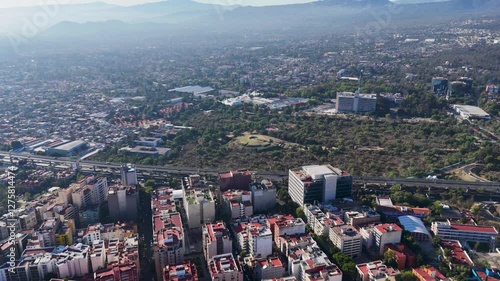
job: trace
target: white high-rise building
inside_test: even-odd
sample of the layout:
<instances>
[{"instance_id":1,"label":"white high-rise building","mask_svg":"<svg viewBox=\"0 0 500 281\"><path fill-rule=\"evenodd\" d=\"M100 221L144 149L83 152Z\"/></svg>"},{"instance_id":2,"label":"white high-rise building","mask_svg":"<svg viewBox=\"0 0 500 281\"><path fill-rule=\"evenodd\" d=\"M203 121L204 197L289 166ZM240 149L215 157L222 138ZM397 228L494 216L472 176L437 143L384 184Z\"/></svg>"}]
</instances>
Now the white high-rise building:
<instances>
[{"instance_id":1,"label":"white high-rise building","mask_svg":"<svg viewBox=\"0 0 500 281\"><path fill-rule=\"evenodd\" d=\"M92 244L92 249L90 255L90 259L92 268L92 272L96 272L99 269L101 269L105 267L106 261L106 249L105 244L103 240L94 240Z\"/></svg>"},{"instance_id":2,"label":"white high-rise building","mask_svg":"<svg viewBox=\"0 0 500 281\"><path fill-rule=\"evenodd\" d=\"M336 108L337 112L349 112L362 113L375 112L376 110L377 96L374 94L361 94L358 92L354 93L350 92L341 92L337 93L336 102Z\"/></svg>"},{"instance_id":3,"label":"white high-rise building","mask_svg":"<svg viewBox=\"0 0 500 281\"><path fill-rule=\"evenodd\" d=\"M60 247L55 249L52 256L56 259L56 266L58 273L59 278L70 278L81 277L89 273L90 273L89 264L89 246L80 243L72 246Z\"/></svg>"},{"instance_id":4,"label":"white high-rise building","mask_svg":"<svg viewBox=\"0 0 500 281\"><path fill-rule=\"evenodd\" d=\"M302 206L306 203L313 203L317 202L321 203L330 201L339 198L351 197L352 188L352 178L348 173L341 170L330 165L311 165L289 170L289 193L292 200Z\"/></svg>"},{"instance_id":5,"label":"white high-rise building","mask_svg":"<svg viewBox=\"0 0 500 281\"><path fill-rule=\"evenodd\" d=\"M390 244L396 244L401 242L401 238L403 229L396 224L382 224L376 225L373 229L374 243L377 250L379 250L379 254L382 255L385 249L385 245Z\"/></svg>"},{"instance_id":6,"label":"white high-rise building","mask_svg":"<svg viewBox=\"0 0 500 281\"><path fill-rule=\"evenodd\" d=\"M248 246L249 254L256 258L266 258L271 255L272 255L273 235L270 229L266 226L261 226L257 227L252 225L247 228L248 240Z\"/></svg>"}]
</instances>

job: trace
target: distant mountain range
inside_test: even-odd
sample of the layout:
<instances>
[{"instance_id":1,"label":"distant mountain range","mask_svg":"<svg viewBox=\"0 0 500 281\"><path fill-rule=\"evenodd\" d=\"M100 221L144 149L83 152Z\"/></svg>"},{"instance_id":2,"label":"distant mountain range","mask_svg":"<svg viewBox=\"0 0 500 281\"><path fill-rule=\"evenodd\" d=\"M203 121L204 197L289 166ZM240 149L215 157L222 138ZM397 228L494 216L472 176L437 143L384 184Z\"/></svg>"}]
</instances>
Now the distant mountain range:
<instances>
[{"instance_id":1,"label":"distant mountain range","mask_svg":"<svg viewBox=\"0 0 500 281\"><path fill-rule=\"evenodd\" d=\"M445 2L450 0L393 0L390 2L401 4L409 4L426 3L441 2Z\"/></svg>"},{"instance_id":2,"label":"distant mountain range","mask_svg":"<svg viewBox=\"0 0 500 281\"><path fill-rule=\"evenodd\" d=\"M404 4L398 5L388 0L323 0L305 4L257 7L243 6L226 6L200 3L188 0L171 0L127 7L111 5L100 2L75 5L63 5L52 10L45 10L40 7L36 7L0 9L0 34L9 33L28 38L30 42L37 41L64 40L70 38L82 40L123 38L146 39L152 37L165 37L189 34L194 37L204 35L237 34L272 32L294 31L305 34L327 30L363 27L366 23L389 20L382 27L393 21L420 20L434 20L445 17L452 18L457 15L491 13L500 11L500 0L453 0L441 2ZM37 15L46 15L48 22L39 26L31 26L33 32L26 34L27 24L34 24L33 18ZM405 3L425 0L397 0ZM389 13L390 19L380 15Z\"/></svg>"},{"instance_id":3,"label":"distant mountain range","mask_svg":"<svg viewBox=\"0 0 500 281\"><path fill-rule=\"evenodd\" d=\"M375 6L382 5L386 5L391 3L391 1L387 0L319 0L321 1L317 1L317 3L324 4L332 5L349 6L363 6L370 5Z\"/></svg>"}]
</instances>

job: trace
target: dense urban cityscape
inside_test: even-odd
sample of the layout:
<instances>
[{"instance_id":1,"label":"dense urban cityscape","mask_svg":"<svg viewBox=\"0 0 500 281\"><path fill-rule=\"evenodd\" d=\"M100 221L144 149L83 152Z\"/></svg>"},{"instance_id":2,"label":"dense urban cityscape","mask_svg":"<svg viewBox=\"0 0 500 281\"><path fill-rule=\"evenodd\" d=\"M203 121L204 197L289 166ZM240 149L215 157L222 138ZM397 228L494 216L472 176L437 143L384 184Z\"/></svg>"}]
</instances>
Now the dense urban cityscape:
<instances>
[{"instance_id":1,"label":"dense urban cityscape","mask_svg":"<svg viewBox=\"0 0 500 281\"><path fill-rule=\"evenodd\" d=\"M3 26L0 32L0 281L78 280L89 281L209 281L388 281L500 281L500 31L499 4L493 0L460 1L323 0L310 3L253 7L231 1L222 5L173 0L123 7L110 2L47 6L39 5L57 24L37 31L28 39L12 41L4 51ZM36 14L36 9L0 5L0 18Z\"/></svg>"}]
</instances>

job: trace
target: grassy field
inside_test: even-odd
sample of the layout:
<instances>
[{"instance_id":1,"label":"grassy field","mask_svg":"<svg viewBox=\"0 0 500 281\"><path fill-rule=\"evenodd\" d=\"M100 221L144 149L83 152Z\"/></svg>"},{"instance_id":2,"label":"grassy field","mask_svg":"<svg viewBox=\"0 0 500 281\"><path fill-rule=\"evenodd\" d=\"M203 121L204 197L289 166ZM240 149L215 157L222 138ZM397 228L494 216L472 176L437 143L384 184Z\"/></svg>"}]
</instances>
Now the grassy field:
<instances>
[{"instance_id":1,"label":"grassy field","mask_svg":"<svg viewBox=\"0 0 500 281\"><path fill-rule=\"evenodd\" d=\"M229 148L262 154L265 152L278 151L288 151L293 148L294 149L303 150L304 148L295 143L285 141L278 138L273 137L265 135L257 134L253 134L246 132L242 136L236 137L233 141L229 142L227 147Z\"/></svg>"},{"instance_id":2,"label":"grassy field","mask_svg":"<svg viewBox=\"0 0 500 281\"><path fill-rule=\"evenodd\" d=\"M243 146L253 148L266 147L275 146L279 144L280 143L284 143L280 140L269 136L255 134L245 133L244 135L236 138L236 143Z\"/></svg>"}]
</instances>

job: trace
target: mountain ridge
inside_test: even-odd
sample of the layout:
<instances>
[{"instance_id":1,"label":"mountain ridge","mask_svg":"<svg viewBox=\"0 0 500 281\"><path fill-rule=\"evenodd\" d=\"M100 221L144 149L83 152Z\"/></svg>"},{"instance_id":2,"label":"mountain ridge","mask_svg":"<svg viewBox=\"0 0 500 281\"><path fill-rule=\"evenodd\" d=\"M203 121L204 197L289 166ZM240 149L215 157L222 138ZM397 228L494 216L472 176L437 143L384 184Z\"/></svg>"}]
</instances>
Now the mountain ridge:
<instances>
[{"instance_id":1,"label":"mountain ridge","mask_svg":"<svg viewBox=\"0 0 500 281\"><path fill-rule=\"evenodd\" d=\"M127 7L110 5L97 2L61 8L61 14L56 16L52 25L39 30L32 42L55 40L62 43L62 38L71 38L71 40L85 40L91 38L96 41L103 37L107 40L119 36L125 38L157 38L174 35L182 36L185 31L192 37L219 34L255 34L291 32L299 34L328 32L332 30L359 31L367 28L367 24L383 22L379 26L381 31L396 23L406 23L410 21L420 21L425 24L429 21L441 20L445 18L452 20L455 15L494 13L500 5L500 1L492 0L452 0L444 2L409 4L395 4L387 0L326 0L302 4L283 5L259 7L239 6L232 7L200 3L187 0L172 0L155 3L144 4ZM379 15L386 15L390 13L386 19ZM0 23L3 16L0 9Z\"/></svg>"}]
</instances>

